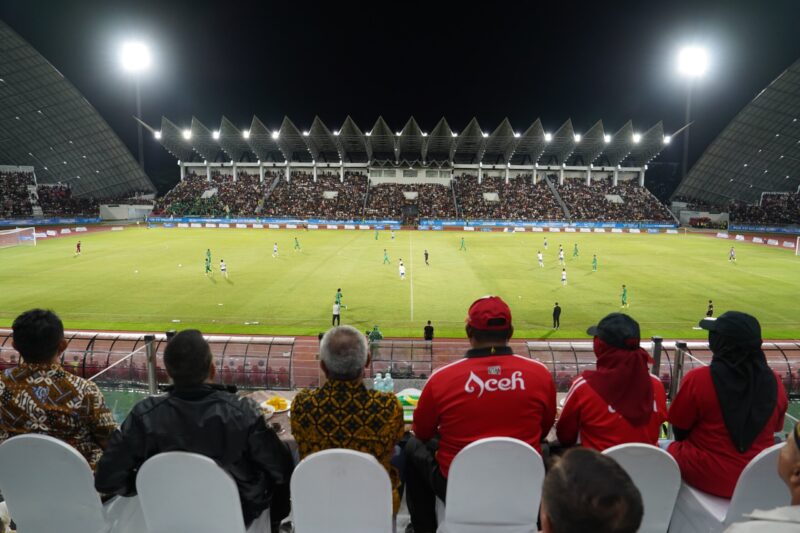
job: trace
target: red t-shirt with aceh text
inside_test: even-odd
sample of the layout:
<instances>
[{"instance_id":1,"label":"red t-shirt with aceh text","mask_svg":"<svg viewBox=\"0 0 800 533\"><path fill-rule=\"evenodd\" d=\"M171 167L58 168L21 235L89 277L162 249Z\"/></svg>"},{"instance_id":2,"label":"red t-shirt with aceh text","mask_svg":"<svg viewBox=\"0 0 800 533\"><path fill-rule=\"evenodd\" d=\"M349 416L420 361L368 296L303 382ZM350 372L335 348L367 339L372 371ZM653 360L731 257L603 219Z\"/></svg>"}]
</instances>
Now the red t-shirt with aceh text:
<instances>
[{"instance_id":1,"label":"red t-shirt with aceh text","mask_svg":"<svg viewBox=\"0 0 800 533\"><path fill-rule=\"evenodd\" d=\"M560 416L556 425L557 436L560 443L569 446L575 444L580 436L581 446L601 451L619 444L630 443L640 443L657 445L661 425L667 417L666 396L663 385L656 376L649 375L653 386L653 412L649 422L641 426L635 426L613 409L589 384L583 377L578 377L569 390Z\"/></svg>"},{"instance_id":2,"label":"red t-shirt with aceh text","mask_svg":"<svg viewBox=\"0 0 800 533\"><path fill-rule=\"evenodd\" d=\"M710 367L702 367L691 371L683 378L679 391L669 409L668 420L674 427L690 431L686 440L672 443L667 450L678 463L684 481L702 491L724 498L731 498L738 479L745 467L758 453L774 444L774 432L782 431L788 402L785 390L781 381L776 375L778 397L772 416L749 449L741 454L736 449L725 425L721 409L711 376Z\"/></svg>"},{"instance_id":3,"label":"red t-shirt with aceh text","mask_svg":"<svg viewBox=\"0 0 800 533\"><path fill-rule=\"evenodd\" d=\"M447 477L452 460L460 450L474 441L490 437L511 437L524 441L540 451L540 442L548 433L555 419L556 401L555 385L547 368L540 362L516 355L507 346L498 348L469 350L466 357L436 370L425 385L414 413L413 431L420 440L427 441L439 433L440 439L436 458L443 476Z\"/></svg>"}]
</instances>

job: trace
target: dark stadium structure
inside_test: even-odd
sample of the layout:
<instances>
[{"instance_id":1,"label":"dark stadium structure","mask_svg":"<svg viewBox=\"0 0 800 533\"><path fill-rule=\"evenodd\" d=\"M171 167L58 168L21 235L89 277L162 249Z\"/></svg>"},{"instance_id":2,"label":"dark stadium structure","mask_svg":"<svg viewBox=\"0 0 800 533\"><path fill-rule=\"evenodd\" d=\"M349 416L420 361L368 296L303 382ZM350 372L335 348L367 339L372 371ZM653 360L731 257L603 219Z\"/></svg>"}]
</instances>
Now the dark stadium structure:
<instances>
[{"instance_id":1,"label":"dark stadium structure","mask_svg":"<svg viewBox=\"0 0 800 533\"><path fill-rule=\"evenodd\" d=\"M301 130L286 116L278 129L269 129L260 118L254 117L248 129L240 129L224 116L218 129L213 131L193 117L188 128L180 128L168 119L163 118L159 129L146 125L164 147L181 162L294 163L309 165L313 163L444 168L463 165L504 166L531 168L535 165L562 166L642 167L659 154L671 137L665 135L661 121L642 133L636 133L630 121L614 133L606 133L600 120L582 134L575 132L572 121L568 119L556 132L548 133L538 119L523 131L515 130L507 119L490 132L484 130L474 117L461 131L454 131L444 117L428 132L424 131L412 116L400 130L393 130L381 116L370 129L359 128L349 116L338 129L330 129L317 116L308 130Z\"/></svg>"},{"instance_id":2,"label":"dark stadium structure","mask_svg":"<svg viewBox=\"0 0 800 533\"><path fill-rule=\"evenodd\" d=\"M34 166L37 184L68 183L74 197L109 198L135 192L155 192L155 187L117 135L95 109L62 74L30 45L8 26L0 20L0 132L0 165Z\"/></svg>"},{"instance_id":3,"label":"dark stadium structure","mask_svg":"<svg viewBox=\"0 0 800 533\"><path fill-rule=\"evenodd\" d=\"M759 202L763 192L797 192L800 182L800 59L783 72L746 105L717 138L711 143L674 193L674 197L688 198L714 205L724 206L733 200L753 204Z\"/></svg>"}]
</instances>

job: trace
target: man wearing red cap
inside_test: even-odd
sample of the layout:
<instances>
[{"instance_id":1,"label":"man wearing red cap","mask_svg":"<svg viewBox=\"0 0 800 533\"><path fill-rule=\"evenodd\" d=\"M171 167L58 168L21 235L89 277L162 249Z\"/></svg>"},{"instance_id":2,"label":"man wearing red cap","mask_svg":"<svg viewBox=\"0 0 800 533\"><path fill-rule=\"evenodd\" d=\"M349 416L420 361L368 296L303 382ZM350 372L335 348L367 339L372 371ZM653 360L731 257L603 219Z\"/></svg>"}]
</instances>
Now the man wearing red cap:
<instances>
[{"instance_id":1,"label":"man wearing red cap","mask_svg":"<svg viewBox=\"0 0 800 533\"><path fill-rule=\"evenodd\" d=\"M559 442L567 447L575 444L580 436L581 446L601 451L619 444L634 442L657 445L661 425L667 417L666 397L663 385L658 377L651 375L648 369L649 355L640 345L640 325L629 316L621 313L611 313L586 332L594 337L594 351L597 357L596 370L585 370L571 386L556 427Z\"/></svg>"},{"instance_id":2,"label":"man wearing red cap","mask_svg":"<svg viewBox=\"0 0 800 533\"><path fill-rule=\"evenodd\" d=\"M502 436L519 439L540 450L540 442L546 437L554 422L556 407L555 387L551 375L544 365L532 359L515 355L507 344L513 333L510 308L500 297L488 296L475 301L469 309L466 330L471 347L464 358L436 370L425 385L414 413L413 435L405 447L407 461L406 480L408 490L407 499L414 533L436 532L435 497L446 500L446 485L450 464L459 451L472 442L484 438Z\"/></svg>"}]
</instances>

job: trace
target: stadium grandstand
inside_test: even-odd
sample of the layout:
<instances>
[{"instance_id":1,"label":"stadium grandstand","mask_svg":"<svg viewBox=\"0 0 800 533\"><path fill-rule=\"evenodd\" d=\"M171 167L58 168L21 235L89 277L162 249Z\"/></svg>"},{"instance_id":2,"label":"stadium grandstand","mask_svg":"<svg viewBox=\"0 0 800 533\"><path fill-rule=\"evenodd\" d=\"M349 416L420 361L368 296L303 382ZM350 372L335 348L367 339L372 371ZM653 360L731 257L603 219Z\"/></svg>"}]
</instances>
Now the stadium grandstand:
<instances>
[{"instance_id":1,"label":"stadium grandstand","mask_svg":"<svg viewBox=\"0 0 800 533\"><path fill-rule=\"evenodd\" d=\"M97 216L99 200L121 199L155 193L154 186L119 138L94 108L60 72L4 22L0 21L0 132L0 166L0 190L0 218L20 218L85 215Z\"/></svg>"},{"instance_id":2,"label":"stadium grandstand","mask_svg":"<svg viewBox=\"0 0 800 533\"><path fill-rule=\"evenodd\" d=\"M395 218L412 225L421 219L579 220L675 222L669 212L645 187L646 166L671 141L660 123L639 134L629 122L613 134L606 132L599 121L583 134L576 133L570 119L553 133L545 131L539 119L523 131L516 131L507 119L489 133L474 118L458 133L442 118L430 132L424 131L413 117L396 132L381 117L365 132L349 116L339 128L332 130L317 117L308 130L300 130L287 116L279 128L271 130L256 116L248 129L239 129L224 116L218 129L211 130L194 117L184 130L165 117L158 128L145 124L159 142L178 159L182 181L159 205L164 213L174 215L231 215L338 219ZM232 196L250 198L247 202L225 201Z\"/></svg>"},{"instance_id":3,"label":"stadium grandstand","mask_svg":"<svg viewBox=\"0 0 800 533\"><path fill-rule=\"evenodd\" d=\"M708 147L675 191L672 200L672 207L676 214L686 210L687 215L681 216L681 222L686 223L689 217L702 217L710 214L729 214L732 228L755 229L770 226L800 226L800 59L786 69L745 106Z\"/></svg>"}]
</instances>

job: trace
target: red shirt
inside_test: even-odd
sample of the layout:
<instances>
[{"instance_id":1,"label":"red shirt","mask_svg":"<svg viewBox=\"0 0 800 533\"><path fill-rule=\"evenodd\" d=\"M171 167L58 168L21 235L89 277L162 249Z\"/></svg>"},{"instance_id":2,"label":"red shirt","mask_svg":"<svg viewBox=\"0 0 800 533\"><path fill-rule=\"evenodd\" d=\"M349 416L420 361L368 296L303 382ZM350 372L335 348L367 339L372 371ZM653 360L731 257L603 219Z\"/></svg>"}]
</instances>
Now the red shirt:
<instances>
[{"instance_id":1,"label":"red shirt","mask_svg":"<svg viewBox=\"0 0 800 533\"><path fill-rule=\"evenodd\" d=\"M524 441L540 451L540 442L547 435L555 420L556 400L555 386L547 368L540 362L513 354L509 347L494 348L494 355L487 349L470 350L464 358L436 370L425 385L414 413L413 431L419 439L426 441L439 434L440 440L436 458L443 476L447 477L451 461L459 451L472 442L484 438L502 436L515 438Z\"/></svg>"},{"instance_id":2,"label":"red shirt","mask_svg":"<svg viewBox=\"0 0 800 533\"><path fill-rule=\"evenodd\" d=\"M657 377L650 375L653 387L653 411L649 423L641 426L634 426L625 418L616 412L586 381L583 377L578 377L569 390L564 406L556 426L557 436L560 443L569 446L575 444L579 437L581 446L601 451L616 445L626 443L641 443L657 445L661 425L667 418L666 396L663 385Z\"/></svg>"},{"instance_id":3,"label":"red shirt","mask_svg":"<svg viewBox=\"0 0 800 533\"><path fill-rule=\"evenodd\" d=\"M763 450L774 444L774 433L783 430L784 414L788 405L787 396L781 381L776 375L778 397L773 415L747 452L740 454L734 446L724 422L717 395L711 377L710 366L691 370L683 379L679 391L670 407L668 419L675 427L689 431L688 439L670 444L668 451L677 461L684 481L702 491L724 498L731 498L736 484L741 473L750 460Z\"/></svg>"}]
</instances>

